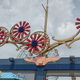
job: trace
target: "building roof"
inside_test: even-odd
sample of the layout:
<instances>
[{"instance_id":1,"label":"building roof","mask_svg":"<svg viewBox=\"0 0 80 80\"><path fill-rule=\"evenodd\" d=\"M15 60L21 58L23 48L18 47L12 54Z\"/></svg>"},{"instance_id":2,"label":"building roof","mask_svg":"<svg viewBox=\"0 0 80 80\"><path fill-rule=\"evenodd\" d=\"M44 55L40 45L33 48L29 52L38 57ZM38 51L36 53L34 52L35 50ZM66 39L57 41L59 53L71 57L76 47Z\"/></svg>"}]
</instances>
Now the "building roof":
<instances>
[{"instance_id":1,"label":"building roof","mask_svg":"<svg viewBox=\"0 0 80 80\"><path fill-rule=\"evenodd\" d=\"M29 62L24 61L24 59L9 59L11 58L7 59L0 59L0 70L37 70L38 68L42 68L46 70L80 70L80 57L74 57L76 58L71 57L73 58L68 57L64 57L59 60L54 62L50 62L44 66L36 66L35 63Z\"/></svg>"}]
</instances>

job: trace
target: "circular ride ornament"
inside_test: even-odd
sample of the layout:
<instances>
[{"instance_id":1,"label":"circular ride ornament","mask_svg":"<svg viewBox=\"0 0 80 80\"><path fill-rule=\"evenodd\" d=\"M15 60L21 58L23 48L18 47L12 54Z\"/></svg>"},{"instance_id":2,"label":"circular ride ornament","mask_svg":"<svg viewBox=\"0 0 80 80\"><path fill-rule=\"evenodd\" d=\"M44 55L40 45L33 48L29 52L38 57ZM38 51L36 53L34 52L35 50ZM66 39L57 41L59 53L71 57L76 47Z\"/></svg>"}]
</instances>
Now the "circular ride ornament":
<instances>
[{"instance_id":1,"label":"circular ride ornament","mask_svg":"<svg viewBox=\"0 0 80 80\"><path fill-rule=\"evenodd\" d=\"M74 25L78 25L75 27L78 29L80 29L80 18L75 19L78 21L74 23L76 24Z\"/></svg>"},{"instance_id":2,"label":"circular ride ornament","mask_svg":"<svg viewBox=\"0 0 80 80\"><path fill-rule=\"evenodd\" d=\"M4 45L8 40L9 36L9 34L8 30L4 27L0 27L0 47Z\"/></svg>"},{"instance_id":3,"label":"circular ride ornament","mask_svg":"<svg viewBox=\"0 0 80 80\"><path fill-rule=\"evenodd\" d=\"M28 22L24 21L22 22L20 21L18 25L18 23L16 24L11 28L10 35L11 40L17 43L23 42L29 35L30 33L30 26Z\"/></svg>"},{"instance_id":4,"label":"circular ride ornament","mask_svg":"<svg viewBox=\"0 0 80 80\"><path fill-rule=\"evenodd\" d=\"M26 44L27 47L24 48L29 51L27 52L31 52L30 53L38 55L41 54L42 51L48 48L50 44L50 40L47 34L41 31L36 31L38 32L33 32L35 33L31 34L29 38L25 40L27 41Z\"/></svg>"}]
</instances>

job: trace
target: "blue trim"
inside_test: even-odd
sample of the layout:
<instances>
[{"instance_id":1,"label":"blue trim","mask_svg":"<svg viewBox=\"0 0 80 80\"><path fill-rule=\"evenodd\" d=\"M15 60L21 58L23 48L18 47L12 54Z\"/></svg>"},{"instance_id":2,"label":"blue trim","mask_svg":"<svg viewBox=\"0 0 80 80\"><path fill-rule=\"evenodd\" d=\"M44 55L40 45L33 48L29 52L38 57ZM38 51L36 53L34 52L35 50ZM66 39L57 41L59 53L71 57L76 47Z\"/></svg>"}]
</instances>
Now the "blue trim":
<instances>
[{"instance_id":1,"label":"blue trim","mask_svg":"<svg viewBox=\"0 0 80 80\"><path fill-rule=\"evenodd\" d=\"M45 80L46 76L46 72L43 67L42 65L42 67L38 67L36 73L35 80Z\"/></svg>"},{"instance_id":2,"label":"blue trim","mask_svg":"<svg viewBox=\"0 0 80 80\"><path fill-rule=\"evenodd\" d=\"M76 57L74 61L73 62L73 59L71 63L70 58L62 58L58 61L52 62L50 62L44 66L36 66L35 63L27 62L22 59L14 59L14 61L10 59L0 59L0 70L35 70L36 71L35 80L45 80L46 72L48 70L80 70L80 57Z\"/></svg>"},{"instance_id":3,"label":"blue trim","mask_svg":"<svg viewBox=\"0 0 80 80\"><path fill-rule=\"evenodd\" d=\"M22 59L14 59L14 62L10 62L9 59L0 59L0 70L37 70L38 66L35 65L35 63L29 62L27 62ZM73 63L72 64L69 60L69 58L62 58L58 61L54 62L50 62L43 67L41 67L45 70L72 70L70 69L75 70L80 70L80 58L75 58L75 62Z\"/></svg>"}]
</instances>

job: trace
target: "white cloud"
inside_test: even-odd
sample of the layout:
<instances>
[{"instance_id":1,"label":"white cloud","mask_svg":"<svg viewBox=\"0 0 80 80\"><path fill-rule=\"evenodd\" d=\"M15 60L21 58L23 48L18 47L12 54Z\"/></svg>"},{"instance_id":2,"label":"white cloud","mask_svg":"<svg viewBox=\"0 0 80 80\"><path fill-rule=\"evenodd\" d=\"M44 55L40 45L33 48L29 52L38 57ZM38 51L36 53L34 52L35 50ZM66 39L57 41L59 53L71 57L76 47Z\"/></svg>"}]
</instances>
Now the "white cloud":
<instances>
[{"instance_id":1,"label":"white cloud","mask_svg":"<svg viewBox=\"0 0 80 80\"><path fill-rule=\"evenodd\" d=\"M58 37L63 38L67 38L72 36L78 31L73 23L69 22L66 23L64 23L60 25L62 26L58 27L58 32L57 30L58 33L58 35L57 33Z\"/></svg>"}]
</instances>

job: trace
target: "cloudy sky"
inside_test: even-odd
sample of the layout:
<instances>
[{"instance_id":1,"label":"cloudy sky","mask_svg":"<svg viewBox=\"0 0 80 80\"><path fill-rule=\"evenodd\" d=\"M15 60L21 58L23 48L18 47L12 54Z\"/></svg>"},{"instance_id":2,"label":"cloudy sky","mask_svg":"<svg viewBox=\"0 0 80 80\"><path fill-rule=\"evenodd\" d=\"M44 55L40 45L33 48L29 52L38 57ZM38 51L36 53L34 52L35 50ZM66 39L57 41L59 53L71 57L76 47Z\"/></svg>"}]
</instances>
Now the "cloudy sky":
<instances>
[{"instance_id":1,"label":"cloudy sky","mask_svg":"<svg viewBox=\"0 0 80 80\"><path fill-rule=\"evenodd\" d=\"M19 22L20 21L25 21L25 20L30 23L31 27L31 33L33 33L35 31L39 30L43 31L44 19L44 10L41 4L46 4L46 0L33 0L35 1L31 0L0 0L0 26L4 26L5 27L10 31L11 28L14 24ZM60 39L64 39L69 37L73 35L77 32L77 29L75 27L74 22L75 24L75 19L80 16L79 11L79 6L80 0L59 0L61 1L57 0L49 0L49 11L48 26L47 35L48 33L49 37L55 36L55 38ZM79 56L80 48L79 50L80 46L80 41L73 43L72 46L74 46L70 49L69 49L65 46L64 45L62 46L57 47L57 48L59 52L59 54L62 58L62 56L66 57L71 55L78 56ZM5 44L4 46L0 47L0 58L4 58L15 57L17 56L19 52L16 51L16 47L14 45L10 44Z\"/></svg>"},{"instance_id":2,"label":"cloudy sky","mask_svg":"<svg viewBox=\"0 0 80 80\"><path fill-rule=\"evenodd\" d=\"M43 30L44 20L44 11L41 5L43 2L45 5L46 1L47 0L33 0L35 1L31 0L0 0L0 26L4 26L5 27L10 31L11 28L14 24L19 22L20 21L25 21L25 20L30 23L31 27L31 33L35 31L40 30L42 31ZM49 36L50 37L54 36L58 39L64 39L69 37L73 35L77 32L77 29L75 27L74 22L75 24L75 19L78 17L80 17L80 0L49 0L49 11L48 28L47 33ZM60 57L69 57L67 56L73 55L77 57L78 56L79 58L80 54L80 41L78 41L73 44L72 43L72 47L73 48L69 49L65 46L64 45L62 46L57 47L57 48L59 52ZM17 58L15 57L17 56L19 52L16 51L16 47L13 45L11 44L7 44L1 47L0 48L0 58L6 58L13 57ZM65 80L67 80L66 78Z\"/></svg>"}]
</instances>

